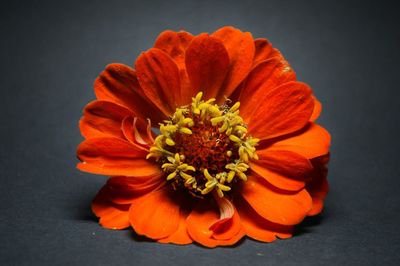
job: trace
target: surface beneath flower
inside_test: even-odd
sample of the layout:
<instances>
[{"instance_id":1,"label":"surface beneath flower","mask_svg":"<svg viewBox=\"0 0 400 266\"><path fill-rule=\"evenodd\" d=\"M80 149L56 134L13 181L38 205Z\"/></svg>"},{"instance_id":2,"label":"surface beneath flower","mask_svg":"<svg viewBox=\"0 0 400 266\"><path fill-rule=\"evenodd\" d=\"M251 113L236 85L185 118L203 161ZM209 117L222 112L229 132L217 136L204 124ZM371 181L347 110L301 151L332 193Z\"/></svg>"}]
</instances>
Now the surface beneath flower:
<instances>
[{"instance_id":1,"label":"surface beneath flower","mask_svg":"<svg viewBox=\"0 0 400 266\"><path fill-rule=\"evenodd\" d=\"M231 189L232 185L239 181L246 181L247 177L245 173L249 167L249 159L257 159L256 146L259 140L248 135L247 128L239 114L240 103L238 102L229 107L231 101L227 99L223 105L217 105L214 98L206 100L202 99L203 93L199 92L192 100L191 105L181 107L167 120L160 124L160 135L156 137L154 146L150 150L147 159L154 158L160 163L162 169L168 174L167 178L175 190L186 189L195 197L203 197L211 192L215 192L220 198Z\"/></svg>"}]
</instances>

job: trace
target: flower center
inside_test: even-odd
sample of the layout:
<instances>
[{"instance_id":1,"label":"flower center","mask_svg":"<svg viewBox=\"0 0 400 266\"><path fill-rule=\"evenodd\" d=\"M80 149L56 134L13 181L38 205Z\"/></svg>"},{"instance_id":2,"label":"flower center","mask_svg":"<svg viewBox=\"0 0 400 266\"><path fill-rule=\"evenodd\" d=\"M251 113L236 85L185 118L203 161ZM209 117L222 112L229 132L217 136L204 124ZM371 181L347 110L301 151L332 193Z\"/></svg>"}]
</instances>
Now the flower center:
<instances>
[{"instance_id":1,"label":"flower center","mask_svg":"<svg viewBox=\"0 0 400 266\"><path fill-rule=\"evenodd\" d=\"M230 191L233 184L239 181L246 181L247 177L245 173L249 167L248 163L249 159L258 159L255 147L259 140L248 135L247 128L239 114L239 101L229 107L229 100L223 105L214 104L215 99L203 100L201 91L192 100L191 105L178 108L174 114L160 126L160 135L156 137L154 144L150 149L147 159L153 157L160 163L161 167L167 174L167 178L175 189L186 188L193 196L201 197L214 191L219 197L223 197L226 192Z\"/></svg>"}]
</instances>

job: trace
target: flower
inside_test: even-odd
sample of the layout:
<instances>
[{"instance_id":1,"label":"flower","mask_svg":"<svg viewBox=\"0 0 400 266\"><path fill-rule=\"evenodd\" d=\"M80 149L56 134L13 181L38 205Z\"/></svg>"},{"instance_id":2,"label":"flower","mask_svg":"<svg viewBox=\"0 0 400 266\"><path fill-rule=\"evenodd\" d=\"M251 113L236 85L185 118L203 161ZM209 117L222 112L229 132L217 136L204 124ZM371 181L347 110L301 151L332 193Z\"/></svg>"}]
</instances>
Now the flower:
<instances>
[{"instance_id":1,"label":"flower","mask_svg":"<svg viewBox=\"0 0 400 266\"><path fill-rule=\"evenodd\" d=\"M253 39L252 35L232 27L224 27L209 35L205 33L195 36L185 32L166 31L160 34L153 47L140 55L135 64L135 69L121 64L109 64L95 81L94 88L97 99L86 106L80 122L80 129L85 140L78 146L77 155L81 162L77 166L81 171L111 176L92 202L92 209L102 226L111 229L123 229L131 226L139 234L163 243L187 244L195 242L208 247L233 245L245 236L264 242L271 242L278 238L290 238L293 233L293 227L306 217L320 213L328 190L326 165L329 159L330 134L315 122L321 111L321 105L308 85L297 81L295 73L279 51L265 39Z\"/></svg>"}]
</instances>

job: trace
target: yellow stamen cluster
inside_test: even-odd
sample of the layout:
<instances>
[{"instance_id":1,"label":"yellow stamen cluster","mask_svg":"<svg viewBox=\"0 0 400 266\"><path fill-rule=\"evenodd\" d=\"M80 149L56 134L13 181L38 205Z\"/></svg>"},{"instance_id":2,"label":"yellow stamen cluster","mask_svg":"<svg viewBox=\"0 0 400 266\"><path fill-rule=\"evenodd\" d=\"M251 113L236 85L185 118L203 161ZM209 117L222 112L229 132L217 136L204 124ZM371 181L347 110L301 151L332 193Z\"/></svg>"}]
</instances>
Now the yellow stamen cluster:
<instances>
[{"instance_id":1,"label":"yellow stamen cluster","mask_svg":"<svg viewBox=\"0 0 400 266\"><path fill-rule=\"evenodd\" d=\"M179 155L177 152L174 157L170 156L166 157L169 162L170 163L165 163L161 166L163 170L171 173L167 176L167 180L170 180L174 178L179 174L185 181L185 183L190 184L191 184L196 181L195 180L193 176L189 175L186 171L195 171L194 167L187 164L183 163L184 157L183 155Z\"/></svg>"},{"instance_id":2,"label":"yellow stamen cluster","mask_svg":"<svg viewBox=\"0 0 400 266\"><path fill-rule=\"evenodd\" d=\"M224 197L224 192L231 191L231 185L239 180L246 181L247 177L245 173L249 167L248 162L252 159L258 159L255 147L259 140L247 135L247 128L239 114L240 102L236 103L230 107L226 104L218 106L213 98L206 101L202 100L203 93L199 92L192 100L191 106L177 108L174 114L160 126L160 135L156 137L154 144L150 149L147 159L152 157L161 163L161 167L167 174L167 180L173 183L174 188L185 187L191 194L200 197L213 191L220 197Z\"/></svg>"}]
</instances>

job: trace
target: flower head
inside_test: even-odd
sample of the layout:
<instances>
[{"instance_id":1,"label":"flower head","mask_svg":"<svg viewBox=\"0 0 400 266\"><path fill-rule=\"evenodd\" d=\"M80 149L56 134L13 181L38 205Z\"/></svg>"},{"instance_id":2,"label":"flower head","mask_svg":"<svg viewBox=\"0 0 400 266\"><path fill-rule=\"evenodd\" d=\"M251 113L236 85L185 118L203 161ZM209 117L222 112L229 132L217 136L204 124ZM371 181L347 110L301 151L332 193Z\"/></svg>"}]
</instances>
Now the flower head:
<instances>
[{"instance_id":1,"label":"flower head","mask_svg":"<svg viewBox=\"0 0 400 266\"><path fill-rule=\"evenodd\" d=\"M301 222L304 218L321 212L328 187L326 178L330 139L329 133L315 122L321 111L321 105L308 85L297 81L293 70L278 50L265 39L253 39L252 34L230 27L224 27L209 35L205 33L195 36L185 32L166 31L160 34L153 48L141 54L135 64L135 69L121 64L109 64L96 80L94 87L97 99L86 106L79 126L85 139L78 147L79 170L111 176L92 202L92 209L104 227L114 229L132 228L139 234L163 243L189 244L194 241L208 247L234 244L246 235L259 241L270 242L277 238L289 238L292 234L293 226Z\"/></svg>"}]
</instances>

